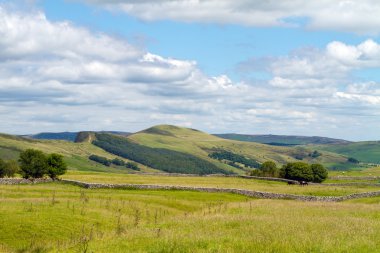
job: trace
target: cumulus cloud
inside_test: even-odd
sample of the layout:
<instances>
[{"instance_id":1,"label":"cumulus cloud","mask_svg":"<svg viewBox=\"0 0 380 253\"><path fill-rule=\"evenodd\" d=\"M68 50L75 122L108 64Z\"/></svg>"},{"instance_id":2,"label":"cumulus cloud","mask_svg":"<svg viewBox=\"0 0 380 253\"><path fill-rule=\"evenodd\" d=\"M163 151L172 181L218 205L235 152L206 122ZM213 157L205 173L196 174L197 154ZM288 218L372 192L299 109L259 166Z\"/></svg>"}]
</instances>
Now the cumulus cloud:
<instances>
[{"instance_id":1,"label":"cumulus cloud","mask_svg":"<svg viewBox=\"0 0 380 253\"><path fill-rule=\"evenodd\" d=\"M380 32L380 3L375 0L364 0L360 1L342 0L333 1L329 0L311 0L307 1L299 0L266 1L252 0L237 0L233 1L227 0L162 0L158 1L148 0L141 1L129 0L81 0L93 4L99 5L111 10L123 11L128 14L147 21L162 20L172 20L188 22L195 22L225 24L236 24L250 26L268 27L269 26L299 26L306 22L306 27L310 29L319 29L336 30L360 33L367 33L376 34Z\"/></svg>"},{"instance_id":2,"label":"cumulus cloud","mask_svg":"<svg viewBox=\"0 0 380 253\"><path fill-rule=\"evenodd\" d=\"M265 81L233 81L228 75L209 76L202 72L195 61L167 58L131 45L126 40L101 33L95 33L67 22L50 22L42 12L14 12L0 6L0 103L0 131L14 133L30 133L42 131L85 130L122 130L133 131L161 123L177 124L214 132L270 133L324 135L348 138L353 131L363 128L367 134L380 123L374 117L380 114L380 83L352 79L352 71L380 67L380 45L371 39L357 45L349 45L338 41L329 43L324 49L300 49L287 56L250 60L241 64L243 71L267 71L271 77ZM367 120L358 121L357 116Z\"/></svg>"}]
</instances>

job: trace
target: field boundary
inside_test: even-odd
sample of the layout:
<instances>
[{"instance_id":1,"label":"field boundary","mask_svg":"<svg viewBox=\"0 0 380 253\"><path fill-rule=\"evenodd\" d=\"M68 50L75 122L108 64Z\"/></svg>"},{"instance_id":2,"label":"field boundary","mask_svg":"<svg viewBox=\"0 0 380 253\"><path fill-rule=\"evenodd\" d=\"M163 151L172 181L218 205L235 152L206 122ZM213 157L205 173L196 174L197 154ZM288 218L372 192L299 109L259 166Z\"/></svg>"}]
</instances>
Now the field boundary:
<instances>
[{"instance_id":1,"label":"field boundary","mask_svg":"<svg viewBox=\"0 0 380 253\"><path fill-rule=\"evenodd\" d=\"M334 202L339 202L347 200L380 196L380 191L368 192L351 194L343 196L313 196L290 194L265 192L241 189L229 188L198 187L184 186L173 186L159 185L137 184L113 184L91 183L73 180L67 180L63 179L65 180L60 180L60 182L77 186L89 189L116 189L159 190L176 190L187 191L210 192L232 193L249 197L264 199L284 199L304 201Z\"/></svg>"}]
</instances>

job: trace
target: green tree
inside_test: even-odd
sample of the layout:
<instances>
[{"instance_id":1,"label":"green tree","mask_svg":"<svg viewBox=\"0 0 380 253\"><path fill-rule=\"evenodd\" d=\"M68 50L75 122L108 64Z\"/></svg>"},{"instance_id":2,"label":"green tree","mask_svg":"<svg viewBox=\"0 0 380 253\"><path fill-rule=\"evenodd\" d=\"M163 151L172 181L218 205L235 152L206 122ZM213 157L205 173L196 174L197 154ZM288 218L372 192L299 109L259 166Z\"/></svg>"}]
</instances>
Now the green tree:
<instances>
[{"instance_id":1,"label":"green tree","mask_svg":"<svg viewBox=\"0 0 380 253\"><path fill-rule=\"evenodd\" d=\"M47 157L47 162L48 166L47 173L50 178L55 179L59 176L65 174L67 170L67 166L63 159L63 156L59 154L53 153Z\"/></svg>"},{"instance_id":2,"label":"green tree","mask_svg":"<svg viewBox=\"0 0 380 253\"><path fill-rule=\"evenodd\" d=\"M319 164L313 164L310 166L313 173L313 182L317 183L321 183L322 182L326 179L328 175L328 171L327 170L323 165Z\"/></svg>"},{"instance_id":3,"label":"green tree","mask_svg":"<svg viewBox=\"0 0 380 253\"><path fill-rule=\"evenodd\" d=\"M0 178L3 178L5 176L6 168L6 164L1 158L0 161Z\"/></svg>"},{"instance_id":4,"label":"green tree","mask_svg":"<svg viewBox=\"0 0 380 253\"><path fill-rule=\"evenodd\" d=\"M10 160L5 162L5 176L10 177L14 177L16 173L18 173L20 170L19 164L14 160Z\"/></svg>"},{"instance_id":5,"label":"green tree","mask_svg":"<svg viewBox=\"0 0 380 253\"><path fill-rule=\"evenodd\" d=\"M278 169L276 165L273 161L267 161L262 164L261 165L259 169L261 172L263 176L270 177L277 177L278 175Z\"/></svg>"},{"instance_id":6,"label":"green tree","mask_svg":"<svg viewBox=\"0 0 380 253\"><path fill-rule=\"evenodd\" d=\"M33 149L28 149L20 153L20 158L19 158L21 173L24 178L39 178L43 177L46 173L48 169L47 159L45 154L41 151Z\"/></svg>"},{"instance_id":7,"label":"green tree","mask_svg":"<svg viewBox=\"0 0 380 253\"><path fill-rule=\"evenodd\" d=\"M284 178L293 180L302 181L313 181L314 178L312 169L311 168L307 163L299 162L295 162L293 163L289 163L283 166L280 171L280 176Z\"/></svg>"}]
</instances>

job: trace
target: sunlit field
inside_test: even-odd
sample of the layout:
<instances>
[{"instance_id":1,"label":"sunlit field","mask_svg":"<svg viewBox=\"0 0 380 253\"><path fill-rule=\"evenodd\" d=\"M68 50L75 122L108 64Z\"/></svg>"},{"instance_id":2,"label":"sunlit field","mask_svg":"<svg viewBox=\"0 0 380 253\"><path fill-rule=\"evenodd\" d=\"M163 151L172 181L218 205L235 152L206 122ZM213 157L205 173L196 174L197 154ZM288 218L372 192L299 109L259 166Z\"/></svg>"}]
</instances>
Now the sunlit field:
<instances>
[{"instance_id":1,"label":"sunlit field","mask_svg":"<svg viewBox=\"0 0 380 253\"><path fill-rule=\"evenodd\" d=\"M380 198L367 199L338 203L305 202L286 200L259 200L231 194L178 191L118 190L90 190L58 183L36 185L0 186L0 252L378 252L380 247Z\"/></svg>"}]
</instances>

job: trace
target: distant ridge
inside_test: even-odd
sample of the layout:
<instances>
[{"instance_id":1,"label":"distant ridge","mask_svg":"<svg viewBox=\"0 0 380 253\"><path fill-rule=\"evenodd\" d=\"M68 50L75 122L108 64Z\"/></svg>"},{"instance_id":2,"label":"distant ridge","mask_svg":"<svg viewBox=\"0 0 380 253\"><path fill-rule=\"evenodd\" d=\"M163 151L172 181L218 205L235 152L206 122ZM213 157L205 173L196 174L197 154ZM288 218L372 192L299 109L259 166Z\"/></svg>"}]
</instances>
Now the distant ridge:
<instances>
[{"instance_id":1,"label":"distant ridge","mask_svg":"<svg viewBox=\"0 0 380 253\"><path fill-rule=\"evenodd\" d=\"M79 133L86 132L90 132L97 133L93 131L82 131L80 132L45 132L32 135L22 135L22 137L25 137L33 139L50 140L64 140L72 142L76 142ZM132 134L133 133L118 131L99 131L99 133L108 133L118 135L128 136Z\"/></svg>"},{"instance_id":2,"label":"distant ridge","mask_svg":"<svg viewBox=\"0 0 380 253\"><path fill-rule=\"evenodd\" d=\"M302 136L280 135L251 135L237 134L231 133L229 134L213 134L216 136L226 139L242 141L249 142L255 142L259 143L272 145L277 146L292 146L301 145L316 144L320 145L325 144L347 144L352 142L346 140L315 136Z\"/></svg>"}]
</instances>

